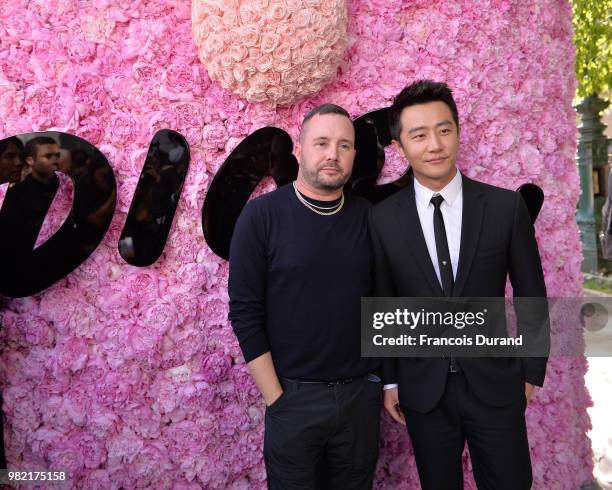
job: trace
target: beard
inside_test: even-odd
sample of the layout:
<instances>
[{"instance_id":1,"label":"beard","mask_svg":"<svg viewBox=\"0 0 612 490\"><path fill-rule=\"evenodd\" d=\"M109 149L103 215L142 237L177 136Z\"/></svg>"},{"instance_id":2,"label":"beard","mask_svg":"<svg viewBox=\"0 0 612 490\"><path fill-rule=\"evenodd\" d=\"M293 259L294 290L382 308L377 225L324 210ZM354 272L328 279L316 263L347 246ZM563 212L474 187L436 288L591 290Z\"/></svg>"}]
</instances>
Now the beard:
<instances>
[{"instance_id":1,"label":"beard","mask_svg":"<svg viewBox=\"0 0 612 490\"><path fill-rule=\"evenodd\" d=\"M345 174L340 166L336 163L328 163L319 165L319 167L315 169L301 163L301 167L303 178L308 184L315 188L323 190L336 190L342 188L346 183L349 180L350 174ZM334 175L327 175L322 171L326 168L331 168L335 169L339 172Z\"/></svg>"}]
</instances>

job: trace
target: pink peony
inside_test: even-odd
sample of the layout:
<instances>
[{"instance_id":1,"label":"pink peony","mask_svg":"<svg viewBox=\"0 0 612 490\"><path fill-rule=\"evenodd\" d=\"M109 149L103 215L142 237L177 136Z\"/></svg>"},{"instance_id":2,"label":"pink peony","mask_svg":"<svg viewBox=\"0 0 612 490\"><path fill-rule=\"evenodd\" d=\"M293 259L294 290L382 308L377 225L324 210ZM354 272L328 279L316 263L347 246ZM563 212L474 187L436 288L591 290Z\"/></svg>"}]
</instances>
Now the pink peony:
<instances>
[{"instance_id":1,"label":"pink peony","mask_svg":"<svg viewBox=\"0 0 612 490\"><path fill-rule=\"evenodd\" d=\"M94 73L83 72L73 79L72 86L80 115L98 114L103 112L109 107L108 98L104 88L103 80Z\"/></svg>"},{"instance_id":2,"label":"pink peony","mask_svg":"<svg viewBox=\"0 0 612 490\"><path fill-rule=\"evenodd\" d=\"M66 341L56 348L58 352L57 357L58 367L61 369L68 369L74 372L84 367L87 361L89 349L87 341L79 338L71 338Z\"/></svg>"},{"instance_id":3,"label":"pink peony","mask_svg":"<svg viewBox=\"0 0 612 490\"><path fill-rule=\"evenodd\" d=\"M124 406L130 394L130 385L116 373L109 371L104 378L99 383L96 390L97 400L102 404L110 408L114 408L116 409Z\"/></svg>"}]
</instances>

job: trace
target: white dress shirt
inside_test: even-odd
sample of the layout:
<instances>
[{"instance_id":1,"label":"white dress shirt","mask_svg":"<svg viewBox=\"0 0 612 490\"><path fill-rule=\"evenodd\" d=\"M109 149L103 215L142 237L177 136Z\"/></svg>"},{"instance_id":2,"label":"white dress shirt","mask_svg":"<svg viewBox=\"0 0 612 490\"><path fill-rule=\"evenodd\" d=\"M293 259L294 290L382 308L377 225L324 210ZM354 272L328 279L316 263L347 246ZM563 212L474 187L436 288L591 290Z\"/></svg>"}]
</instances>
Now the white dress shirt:
<instances>
[{"instance_id":1,"label":"white dress shirt","mask_svg":"<svg viewBox=\"0 0 612 490\"><path fill-rule=\"evenodd\" d=\"M431 190L419 183L415 176L414 185L416 206L421 226L427 247L438 281L442 284L435 240L433 217L435 208L431 200L434 195L439 194L445 199L440 206L443 218L451 260L453 276L456 279L459 258L461 235L463 203L462 182L461 174L458 170L453 178L443 189L438 192ZM398 384L386 384L383 389L397 388Z\"/></svg>"},{"instance_id":2,"label":"white dress shirt","mask_svg":"<svg viewBox=\"0 0 612 490\"><path fill-rule=\"evenodd\" d=\"M421 226L427 247L435 272L440 283L442 285L436 247L433 220L435 206L430 202L433 195L440 194L444 199L440 207L444 222L454 279L456 279L460 248L463 202L461 174L458 170L452 180L439 192L435 192L420 184L416 178L414 180L415 200Z\"/></svg>"}]
</instances>

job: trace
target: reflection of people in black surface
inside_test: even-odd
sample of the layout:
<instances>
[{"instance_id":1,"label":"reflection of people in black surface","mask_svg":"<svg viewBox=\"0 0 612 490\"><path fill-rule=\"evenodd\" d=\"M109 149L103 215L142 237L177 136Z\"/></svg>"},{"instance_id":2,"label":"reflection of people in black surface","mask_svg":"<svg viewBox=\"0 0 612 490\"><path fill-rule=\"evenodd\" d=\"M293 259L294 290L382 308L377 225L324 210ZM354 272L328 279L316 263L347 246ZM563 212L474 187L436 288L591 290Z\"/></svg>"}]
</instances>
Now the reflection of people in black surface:
<instances>
[{"instance_id":1,"label":"reflection of people in black surface","mask_svg":"<svg viewBox=\"0 0 612 490\"><path fill-rule=\"evenodd\" d=\"M23 181L13 186L7 193L2 209L2 220L0 226L9 238L3 245L9 247L12 257L27 254L33 250L39 231L59 185L55 172L58 168L60 152L57 143L50 137L36 137L26 143L23 153L27 174Z\"/></svg>"},{"instance_id":2,"label":"reflection of people in black surface","mask_svg":"<svg viewBox=\"0 0 612 490\"><path fill-rule=\"evenodd\" d=\"M81 148L77 148L72 150L68 150L62 149L62 157L59 166L59 170L66 174L70 175L75 184L89 172L89 167L91 164L91 155L89 151Z\"/></svg>"},{"instance_id":3,"label":"reflection of people in black surface","mask_svg":"<svg viewBox=\"0 0 612 490\"><path fill-rule=\"evenodd\" d=\"M75 204L73 208L73 217L75 225L79 232L78 238L84 249L97 247L101 230L106 224L114 210L116 191L112 171L101 155L92 155L84 150L73 150L71 154L71 165L70 174L75 182Z\"/></svg>"},{"instance_id":4,"label":"reflection of people in black surface","mask_svg":"<svg viewBox=\"0 0 612 490\"><path fill-rule=\"evenodd\" d=\"M46 184L54 180L55 172L59 169L60 151L59 146L53 138L42 136L33 138L26 143L24 150L24 159L30 175L39 182Z\"/></svg>"},{"instance_id":5,"label":"reflection of people in black surface","mask_svg":"<svg viewBox=\"0 0 612 490\"><path fill-rule=\"evenodd\" d=\"M36 136L27 142L23 152L23 160L26 164L23 173L23 181L9 188L0 211L0 257L6 258L0 279L0 294L11 297L26 297L43 290L76 268L90 255L102 239L111 221L116 199L116 187L112 169L102 154L95 148L80 138L66 134L57 135L62 141L61 145L56 142L55 133L53 138L36 134L23 137ZM74 189L74 200L71 211L59 229L48 239L34 250L39 232L59 186L57 170L72 178Z\"/></svg>"},{"instance_id":6,"label":"reflection of people in black surface","mask_svg":"<svg viewBox=\"0 0 612 490\"><path fill-rule=\"evenodd\" d=\"M22 153L23 149L23 144L19 138L14 136L0 141L0 184L7 182L14 184L20 181L23 167Z\"/></svg>"},{"instance_id":7,"label":"reflection of people in black surface","mask_svg":"<svg viewBox=\"0 0 612 490\"><path fill-rule=\"evenodd\" d=\"M188 152L181 137L169 131L155 137L151 145L134 197L127 222L119 244L122 257L133 265L148 265L157 259L163 248L179 198L181 186L187 169L188 159Z\"/></svg>"},{"instance_id":8,"label":"reflection of people in black surface","mask_svg":"<svg viewBox=\"0 0 612 490\"><path fill-rule=\"evenodd\" d=\"M279 188L295 179L298 168L297 162L292 153L293 146L289 135L284 131L277 128L267 127L258 130L249 136L234 149L216 175L207 193L202 216L203 231L207 242L213 251L222 258L229 258L229 247L235 224L250 195L264 177L271 176Z\"/></svg>"}]
</instances>

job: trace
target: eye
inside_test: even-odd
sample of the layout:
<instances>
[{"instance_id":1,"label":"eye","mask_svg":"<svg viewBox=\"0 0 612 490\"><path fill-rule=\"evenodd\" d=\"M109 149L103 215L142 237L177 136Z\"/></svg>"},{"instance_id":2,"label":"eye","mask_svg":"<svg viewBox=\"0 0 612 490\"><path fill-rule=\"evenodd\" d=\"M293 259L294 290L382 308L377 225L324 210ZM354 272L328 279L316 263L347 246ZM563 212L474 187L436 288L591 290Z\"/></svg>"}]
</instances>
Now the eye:
<instances>
[{"instance_id":1,"label":"eye","mask_svg":"<svg viewBox=\"0 0 612 490\"><path fill-rule=\"evenodd\" d=\"M426 136L423 134L418 134L414 135L412 139L415 140L420 140L424 138Z\"/></svg>"},{"instance_id":2,"label":"eye","mask_svg":"<svg viewBox=\"0 0 612 490\"><path fill-rule=\"evenodd\" d=\"M441 134L444 135L446 135L450 133L452 131L448 128L445 128L441 130Z\"/></svg>"}]
</instances>

